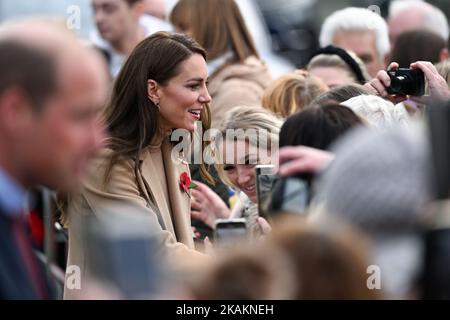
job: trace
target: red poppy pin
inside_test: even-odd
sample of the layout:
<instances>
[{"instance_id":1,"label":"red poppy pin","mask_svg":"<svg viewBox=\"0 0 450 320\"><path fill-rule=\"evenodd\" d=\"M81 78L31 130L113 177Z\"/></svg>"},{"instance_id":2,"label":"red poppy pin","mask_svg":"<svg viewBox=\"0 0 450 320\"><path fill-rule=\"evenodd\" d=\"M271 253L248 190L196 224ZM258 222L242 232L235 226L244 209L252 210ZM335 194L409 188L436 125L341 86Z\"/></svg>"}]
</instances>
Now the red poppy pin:
<instances>
[{"instance_id":1,"label":"red poppy pin","mask_svg":"<svg viewBox=\"0 0 450 320\"><path fill-rule=\"evenodd\" d=\"M187 172L183 172L180 176L180 186L183 191L190 197L190 195L188 191L190 189L197 187L197 185L191 181L191 180Z\"/></svg>"}]
</instances>

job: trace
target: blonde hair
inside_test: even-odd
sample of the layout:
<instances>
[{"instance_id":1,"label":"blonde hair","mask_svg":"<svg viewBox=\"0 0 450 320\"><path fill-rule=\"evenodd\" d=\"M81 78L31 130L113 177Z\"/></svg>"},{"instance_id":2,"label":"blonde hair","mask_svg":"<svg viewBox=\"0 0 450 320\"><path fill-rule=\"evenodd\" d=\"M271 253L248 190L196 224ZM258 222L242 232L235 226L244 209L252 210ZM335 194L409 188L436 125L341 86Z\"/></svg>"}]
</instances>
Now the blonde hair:
<instances>
[{"instance_id":1,"label":"blonde hair","mask_svg":"<svg viewBox=\"0 0 450 320\"><path fill-rule=\"evenodd\" d=\"M251 35L248 30L238 7L234 0L180 0L173 9L170 16L170 20L173 25L183 30L191 30L192 37L204 47L208 54L208 59L212 60L224 54L231 49L236 60L242 62L250 56L259 57Z\"/></svg>"},{"instance_id":2,"label":"blonde hair","mask_svg":"<svg viewBox=\"0 0 450 320\"><path fill-rule=\"evenodd\" d=\"M283 122L281 118L269 111L261 107L238 106L230 110L226 115L224 119L219 126L219 130L218 135L221 139L215 139L215 147L214 151L216 158L215 166L221 180L226 184L232 187L235 187L228 178L224 170L224 166L220 154L221 142L227 138L227 131L232 130L241 130L245 131L250 130L263 130L267 135L262 140L259 131L257 136L245 136L243 141L258 148L268 147L272 153L274 148L278 149L279 132ZM233 137L238 139L240 137Z\"/></svg>"},{"instance_id":3,"label":"blonde hair","mask_svg":"<svg viewBox=\"0 0 450 320\"><path fill-rule=\"evenodd\" d=\"M265 91L262 100L262 106L276 114L277 114L285 118L298 111L302 110L311 103L311 101L321 94L327 91L327 86L318 78L307 73L300 74L298 73L291 73L283 76L274 81Z\"/></svg>"},{"instance_id":4,"label":"blonde hair","mask_svg":"<svg viewBox=\"0 0 450 320\"><path fill-rule=\"evenodd\" d=\"M311 59L306 68L309 71L314 68L325 67L334 68L338 68L344 70L354 79L355 83L358 83L358 79L355 73L343 59L339 55L335 54L319 54ZM357 55L350 51L346 50L346 51L353 59L358 65L361 71L364 78L367 82L371 78L368 73L366 67L362 61Z\"/></svg>"}]
</instances>

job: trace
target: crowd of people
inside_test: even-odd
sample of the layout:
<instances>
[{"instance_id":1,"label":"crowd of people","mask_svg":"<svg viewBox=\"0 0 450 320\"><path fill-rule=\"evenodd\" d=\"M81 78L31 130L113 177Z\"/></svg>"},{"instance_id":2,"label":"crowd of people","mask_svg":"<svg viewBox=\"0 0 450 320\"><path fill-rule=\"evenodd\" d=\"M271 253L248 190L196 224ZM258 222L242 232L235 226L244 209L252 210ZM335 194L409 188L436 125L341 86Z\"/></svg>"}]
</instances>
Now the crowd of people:
<instances>
[{"instance_id":1,"label":"crowd of people","mask_svg":"<svg viewBox=\"0 0 450 320\"><path fill-rule=\"evenodd\" d=\"M124 0L91 0L97 29L88 40L79 38L58 19L37 17L0 24L0 259L0 299L391 299L450 298L450 282L435 261L448 261L448 244L433 246L432 261L427 238L435 229L448 230L446 215L450 215L448 162L449 158L450 96L449 28L444 12L422 0L393 0L387 20L366 8L349 7L336 11L324 20L319 37L320 47L307 64L286 72L261 53L236 0L179 0L163 7L164 1ZM40 185L54 192L55 219L67 236L61 267L66 276L62 280L47 270L57 267L42 251L42 222L32 207Z\"/></svg>"}]
</instances>

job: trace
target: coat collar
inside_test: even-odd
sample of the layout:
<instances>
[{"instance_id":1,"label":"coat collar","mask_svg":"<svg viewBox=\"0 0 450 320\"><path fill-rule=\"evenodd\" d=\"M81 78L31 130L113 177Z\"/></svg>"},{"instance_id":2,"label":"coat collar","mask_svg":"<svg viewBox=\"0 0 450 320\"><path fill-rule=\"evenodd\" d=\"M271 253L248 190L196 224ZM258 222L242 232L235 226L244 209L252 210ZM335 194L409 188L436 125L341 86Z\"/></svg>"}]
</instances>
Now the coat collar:
<instances>
[{"instance_id":1,"label":"coat collar","mask_svg":"<svg viewBox=\"0 0 450 320\"><path fill-rule=\"evenodd\" d=\"M168 139L165 139L161 145L161 149L169 198L171 211L171 218L176 236L177 240L193 248L193 241L191 228L190 211L190 197L180 188L180 177L183 172L187 172L190 176L189 166L188 163L180 158L172 159L172 145ZM150 156L150 150L145 150L141 156L142 164L141 168L142 172L142 177L146 182L153 193L155 195L152 189L159 182L154 175L154 170ZM164 199L155 196L156 206L163 203Z\"/></svg>"}]
</instances>

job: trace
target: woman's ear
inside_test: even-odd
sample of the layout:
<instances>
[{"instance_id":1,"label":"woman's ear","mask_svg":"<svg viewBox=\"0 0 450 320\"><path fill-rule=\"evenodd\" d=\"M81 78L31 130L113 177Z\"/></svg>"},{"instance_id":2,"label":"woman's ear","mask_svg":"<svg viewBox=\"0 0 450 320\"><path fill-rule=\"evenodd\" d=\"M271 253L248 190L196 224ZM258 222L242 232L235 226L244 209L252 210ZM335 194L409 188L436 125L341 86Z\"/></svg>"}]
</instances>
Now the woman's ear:
<instances>
[{"instance_id":1,"label":"woman's ear","mask_svg":"<svg viewBox=\"0 0 450 320\"><path fill-rule=\"evenodd\" d=\"M160 100L159 88L158 83L154 80L150 80L152 79L148 80L147 89L147 93L150 100L156 105L158 105Z\"/></svg>"}]
</instances>

